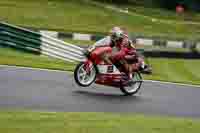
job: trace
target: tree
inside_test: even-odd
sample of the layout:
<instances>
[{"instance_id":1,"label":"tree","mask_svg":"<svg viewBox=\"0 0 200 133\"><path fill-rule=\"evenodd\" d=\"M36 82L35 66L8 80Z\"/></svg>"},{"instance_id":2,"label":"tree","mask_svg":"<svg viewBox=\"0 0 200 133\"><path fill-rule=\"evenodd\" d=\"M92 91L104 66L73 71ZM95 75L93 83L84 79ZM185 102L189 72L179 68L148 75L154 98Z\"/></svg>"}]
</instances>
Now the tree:
<instances>
[{"instance_id":1,"label":"tree","mask_svg":"<svg viewBox=\"0 0 200 133\"><path fill-rule=\"evenodd\" d=\"M182 5L185 9L193 11L200 11L200 7L199 4L200 6L200 1L196 0L175 0L171 1L167 0L161 0L160 2L162 7L169 9L175 9L177 5Z\"/></svg>"}]
</instances>

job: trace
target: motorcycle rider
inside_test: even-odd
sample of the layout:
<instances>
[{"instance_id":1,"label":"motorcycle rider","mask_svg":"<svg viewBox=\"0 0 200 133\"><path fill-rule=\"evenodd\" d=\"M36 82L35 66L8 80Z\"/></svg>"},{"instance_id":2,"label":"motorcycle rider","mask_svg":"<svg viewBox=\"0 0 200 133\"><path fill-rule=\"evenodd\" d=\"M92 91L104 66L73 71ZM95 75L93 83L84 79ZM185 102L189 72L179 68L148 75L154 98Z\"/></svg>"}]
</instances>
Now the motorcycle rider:
<instances>
[{"instance_id":1,"label":"motorcycle rider","mask_svg":"<svg viewBox=\"0 0 200 133\"><path fill-rule=\"evenodd\" d=\"M119 68L123 67L128 75L130 80L131 78L132 80L132 66L133 62L137 62L138 57L136 53L136 50L132 41L130 41L128 35L119 27L114 27L110 32L109 36L106 37L96 42L93 46L89 48L89 51L91 51L99 47L104 46L108 46L112 47L112 54L106 54L108 53L106 52L111 50L108 48L103 49L99 50L94 50L96 51L92 53L92 56L101 56L101 59L105 61L106 63L113 64L118 68ZM143 64L140 66L144 69L145 66L143 61Z\"/></svg>"}]
</instances>

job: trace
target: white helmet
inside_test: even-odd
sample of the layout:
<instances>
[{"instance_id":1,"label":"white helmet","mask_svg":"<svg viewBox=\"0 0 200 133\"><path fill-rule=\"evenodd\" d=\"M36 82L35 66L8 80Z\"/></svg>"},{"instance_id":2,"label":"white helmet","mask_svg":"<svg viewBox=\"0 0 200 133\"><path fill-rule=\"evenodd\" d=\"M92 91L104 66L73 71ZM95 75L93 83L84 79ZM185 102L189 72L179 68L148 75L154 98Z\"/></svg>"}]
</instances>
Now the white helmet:
<instances>
[{"instance_id":1,"label":"white helmet","mask_svg":"<svg viewBox=\"0 0 200 133\"><path fill-rule=\"evenodd\" d=\"M124 32L121 28L117 27L114 27L110 32L111 36L111 40L115 42L119 40L124 38L125 36L124 37Z\"/></svg>"}]
</instances>

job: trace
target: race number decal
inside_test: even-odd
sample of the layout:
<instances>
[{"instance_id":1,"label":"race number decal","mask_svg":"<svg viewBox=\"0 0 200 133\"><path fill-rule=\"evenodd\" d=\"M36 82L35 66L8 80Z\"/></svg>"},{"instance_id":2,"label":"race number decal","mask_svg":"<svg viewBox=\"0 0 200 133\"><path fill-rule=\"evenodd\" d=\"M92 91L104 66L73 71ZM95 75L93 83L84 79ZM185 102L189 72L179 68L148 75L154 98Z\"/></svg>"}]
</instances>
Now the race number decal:
<instances>
[{"instance_id":1,"label":"race number decal","mask_svg":"<svg viewBox=\"0 0 200 133\"><path fill-rule=\"evenodd\" d=\"M109 65L111 66L108 66L107 71L107 73L113 73L114 67L113 69L113 65Z\"/></svg>"}]
</instances>

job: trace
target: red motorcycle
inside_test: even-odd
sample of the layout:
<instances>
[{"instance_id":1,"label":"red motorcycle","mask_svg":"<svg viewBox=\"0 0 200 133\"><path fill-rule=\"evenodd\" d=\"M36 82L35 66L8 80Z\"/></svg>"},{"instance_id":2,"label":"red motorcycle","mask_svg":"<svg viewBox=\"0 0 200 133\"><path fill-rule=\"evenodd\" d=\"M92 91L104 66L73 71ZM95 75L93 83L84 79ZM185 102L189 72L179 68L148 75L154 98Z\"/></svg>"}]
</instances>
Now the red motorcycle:
<instances>
[{"instance_id":1,"label":"red motorcycle","mask_svg":"<svg viewBox=\"0 0 200 133\"><path fill-rule=\"evenodd\" d=\"M111 64L107 64L103 61L101 59L99 56L91 56L93 51L94 53L96 49L92 50L92 52L88 52L86 55L87 59L83 62L80 62L76 67L74 73L74 78L77 84L82 87L87 87L94 83L106 86L110 86L120 88L121 91L126 95L131 95L135 94L139 91L143 81L142 78L141 74L139 70L143 60L144 59L139 57L139 58L137 62L133 63L133 76L131 82L128 76L124 71L123 68L117 68L115 65ZM112 53L112 48L107 46L108 47L101 47L97 49L104 49L103 51L108 53Z\"/></svg>"}]
</instances>

